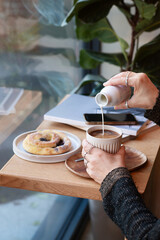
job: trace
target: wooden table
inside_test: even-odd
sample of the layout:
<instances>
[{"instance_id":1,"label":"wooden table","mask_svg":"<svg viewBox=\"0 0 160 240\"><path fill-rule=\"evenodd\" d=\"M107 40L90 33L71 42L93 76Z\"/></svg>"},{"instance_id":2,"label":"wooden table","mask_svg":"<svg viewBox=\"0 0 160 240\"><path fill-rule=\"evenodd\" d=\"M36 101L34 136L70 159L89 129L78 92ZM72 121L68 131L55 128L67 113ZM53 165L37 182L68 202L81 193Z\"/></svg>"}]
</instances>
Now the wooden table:
<instances>
[{"instance_id":1,"label":"wooden table","mask_svg":"<svg viewBox=\"0 0 160 240\"><path fill-rule=\"evenodd\" d=\"M90 179L83 178L76 175L69 171L65 166L64 162L58 163L48 164L44 164L29 162L21 159L15 155L7 163L0 171L0 185L2 186L29 190L71 196L90 199L97 200L101 200L101 196L99 190L99 184ZM145 165L131 173L134 181L138 189L141 194L145 194L145 191L150 184L151 180L149 181L151 173L159 146L160 140L160 128L145 134L140 135L136 140L132 140L125 143L125 145L136 148L146 154L148 158L148 161ZM40 129L52 128L53 129L59 129L70 132L78 136L81 140L85 138L85 131L64 124L47 121L43 121L39 128ZM152 187L151 185L145 196L150 199L150 190Z\"/></svg>"},{"instance_id":2,"label":"wooden table","mask_svg":"<svg viewBox=\"0 0 160 240\"><path fill-rule=\"evenodd\" d=\"M8 115L1 115L0 118L0 144L15 130L26 118L40 103L42 99L42 94L40 91L36 91L24 90L23 94L17 103L15 107L15 112Z\"/></svg>"}]
</instances>

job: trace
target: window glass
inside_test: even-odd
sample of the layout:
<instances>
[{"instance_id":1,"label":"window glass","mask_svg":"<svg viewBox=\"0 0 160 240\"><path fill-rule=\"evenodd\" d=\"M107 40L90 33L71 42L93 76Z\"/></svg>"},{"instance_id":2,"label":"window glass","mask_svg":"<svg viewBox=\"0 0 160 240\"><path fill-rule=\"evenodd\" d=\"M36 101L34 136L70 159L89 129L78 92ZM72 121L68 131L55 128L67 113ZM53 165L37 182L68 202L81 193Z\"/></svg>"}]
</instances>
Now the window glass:
<instances>
[{"instance_id":1,"label":"window glass","mask_svg":"<svg viewBox=\"0 0 160 240\"><path fill-rule=\"evenodd\" d=\"M36 129L43 119L44 114L58 103L65 95L70 93L82 78L82 71L78 63L78 55L82 43L76 40L74 28L74 21L66 26L60 27L67 12L71 7L71 1L47 0L0 0L0 98L0 168L2 168L5 164L13 155L12 144L15 137L22 133ZM24 190L0 187L0 209L1 215L0 219L1 233L1 239L6 240L31 240L50 209L59 196L51 194L31 192ZM4 102L15 88L19 90L8 103Z\"/></svg>"},{"instance_id":2,"label":"window glass","mask_svg":"<svg viewBox=\"0 0 160 240\"><path fill-rule=\"evenodd\" d=\"M81 70L77 62L77 56L80 43L75 39L74 22L65 27L59 27L67 10L70 6L69 1L65 1L65 5L63 1L37 0L25 1L27 0L8 0L4 1L0 0L0 5L0 34L1 38L0 49L0 85L14 86L21 87L26 89L39 90L43 91L43 95L48 95L52 97L56 103L67 93L72 90L81 78ZM53 101L50 105L53 106Z\"/></svg>"}]
</instances>

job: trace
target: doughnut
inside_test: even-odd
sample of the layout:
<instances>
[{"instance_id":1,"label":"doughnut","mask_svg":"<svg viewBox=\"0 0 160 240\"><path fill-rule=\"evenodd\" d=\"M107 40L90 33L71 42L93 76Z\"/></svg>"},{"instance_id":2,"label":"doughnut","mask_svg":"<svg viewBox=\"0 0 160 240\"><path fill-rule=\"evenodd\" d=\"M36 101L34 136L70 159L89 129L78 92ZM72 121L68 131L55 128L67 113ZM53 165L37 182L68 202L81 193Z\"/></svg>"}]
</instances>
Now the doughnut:
<instances>
[{"instance_id":1,"label":"doughnut","mask_svg":"<svg viewBox=\"0 0 160 240\"><path fill-rule=\"evenodd\" d=\"M70 140L64 133L54 130L46 129L48 130L40 130L33 133L28 134L24 140L23 141L23 148L28 152L33 154L42 155L57 155L68 152L70 150L71 146L71 142Z\"/></svg>"}]
</instances>

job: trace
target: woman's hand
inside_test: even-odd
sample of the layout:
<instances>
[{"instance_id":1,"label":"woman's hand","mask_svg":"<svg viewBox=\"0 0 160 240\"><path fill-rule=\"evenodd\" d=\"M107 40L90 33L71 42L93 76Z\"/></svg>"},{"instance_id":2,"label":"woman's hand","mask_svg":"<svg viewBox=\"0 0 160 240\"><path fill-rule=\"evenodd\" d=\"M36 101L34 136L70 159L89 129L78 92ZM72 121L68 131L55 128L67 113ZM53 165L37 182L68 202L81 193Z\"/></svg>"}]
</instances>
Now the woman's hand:
<instances>
[{"instance_id":1,"label":"woman's hand","mask_svg":"<svg viewBox=\"0 0 160 240\"><path fill-rule=\"evenodd\" d=\"M159 93L158 89L156 87L151 81L145 73L139 73L129 72L128 83L128 84L130 87L134 87L134 95L128 100L128 104L129 108L137 108L152 109L154 106ZM126 77L128 72L121 72L113 77L108 81L103 84L104 86L115 85L126 85ZM124 102L119 105L115 106L115 109L125 109L126 107L125 102Z\"/></svg>"},{"instance_id":2,"label":"woman's hand","mask_svg":"<svg viewBox=\"0 0 160 240\"><path fill-rule=\"evenodd\" d=\"M88 140L84 139L82 143L82 156L86 155L85 156L85 158L87 162L86 166L86 170L90 177L100 184L101 184L103 180L109 172L116 168L121 167L125 167L125 148L123 145L120 149L119 152L115 154L111 154L104 151L98 148L93 148L91 144L86 141ZM86 152L90 151L89 152L89 153Z\"/></svg>"}]
</instances>

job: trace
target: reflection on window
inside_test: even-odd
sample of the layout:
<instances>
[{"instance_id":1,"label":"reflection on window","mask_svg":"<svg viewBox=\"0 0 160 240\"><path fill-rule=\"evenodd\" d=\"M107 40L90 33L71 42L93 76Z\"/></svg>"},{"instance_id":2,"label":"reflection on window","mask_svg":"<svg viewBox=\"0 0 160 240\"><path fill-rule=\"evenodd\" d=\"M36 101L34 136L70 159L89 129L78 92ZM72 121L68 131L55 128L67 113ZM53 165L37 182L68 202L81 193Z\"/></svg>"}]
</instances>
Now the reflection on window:
<instances>
[{"instance_id":1,"label":"reflection on window","mask_svg":"<svg viewBox=\"0 0 160 240\"><path fill-rule=\"evenodd\" d=\"M41 122L45 113L56 105L66 94L70 93L82 78L82 71L78 63L78 54L81 43L75 39L74 22L64 27L60 27L64 17L67 12L71 7L71 1L53 0L0 0L0 87L15 88L20 88L25 90L38 91L42 92L42 100L40 105L9 135L3 136L0 131L1 137L6 140L0 142L0 168L13 156L12 145L13 139L20 134L24 132L34 130ZM45 193L37 193L24 190L4 188L0 187L0 209L1 215L0 219L1 231L1 240L31 240L48 214L51 208L54 208L54 202L58 201L59 196Z\"/></svg>"},{"instance_id":2,"label":"reflection on window","mask_svg":"<svg viewBox=\"0 0 160 240\"><path fill-rule=\"evenodd\" d=\"M70 1L66 1L50 0L0 0L0 35L1 39L0 44L0 85L15 86L27 89L41 89L44 93L54 97L56 101L62 98L65 94L70 92L80 80L81 76L81 70L78 65L76 53L81 44L75 39L74 27L74 23L64 27L60 27L66 12L70 5Z\"/></svg>"}]
</instances>

